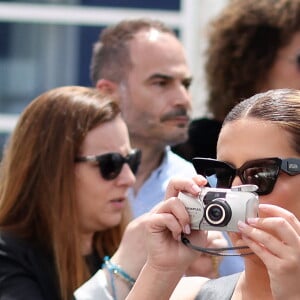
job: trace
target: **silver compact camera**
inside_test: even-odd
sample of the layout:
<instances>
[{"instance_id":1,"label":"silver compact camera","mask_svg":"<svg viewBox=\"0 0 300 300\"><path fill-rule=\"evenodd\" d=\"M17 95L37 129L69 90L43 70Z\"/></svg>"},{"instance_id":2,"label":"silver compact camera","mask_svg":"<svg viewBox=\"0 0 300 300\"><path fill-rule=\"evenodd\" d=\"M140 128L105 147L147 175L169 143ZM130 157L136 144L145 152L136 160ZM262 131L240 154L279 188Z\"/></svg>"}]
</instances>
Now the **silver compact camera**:
<instances>
[{"instance_id":1,"label":"silver compact camera","mask_svg":"<svg viewBox=\"0 0 300 300\"><path fill-rule=\"evenodd\" d=\"M255 192L258 186L252 185L243 185L234 187L230 189L203 187L197 197L186 193L180 192L178 196L185 206L190 216L191 222L191 228L197 230L239 231L238 230L237 224L239 220L246 222L247 218L256 217L258 216L258 205L259 201L258 196Z\"/></svg>"}]
</instances>

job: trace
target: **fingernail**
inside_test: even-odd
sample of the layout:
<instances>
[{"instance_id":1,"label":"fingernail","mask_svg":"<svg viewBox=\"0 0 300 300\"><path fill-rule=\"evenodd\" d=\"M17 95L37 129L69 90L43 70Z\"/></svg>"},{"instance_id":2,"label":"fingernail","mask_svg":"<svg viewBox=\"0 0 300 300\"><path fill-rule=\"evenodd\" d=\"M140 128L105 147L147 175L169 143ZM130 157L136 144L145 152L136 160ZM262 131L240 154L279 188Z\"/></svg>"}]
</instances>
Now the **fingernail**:
<instances>
[{"instance_id":1,"label":"fingernail","mask_svg":"<svg viewBox=\"0 0 300 300\"><path fill-rule=\"evenodd\" d=\"M246 228L247 228L247 224L239 220L238 223L238 228L242 230Z\"/></svg>"},{"instance_id":2,"label":"fingernail","mask_svg":"<svg viewBox=\"0 0 300 300\"><path fill-rule=\"evenodd\" d=\"M199 193L201 190L199 186L195 184L194 185L193 183L192 188L194 191L195 192Z\"/></svg>"},{"instance_id":3,"label":"fingernail","mask_svg":"<svg viewBox=\"0 0 300 300\"><path fill-rule=\"evenodd\" d=\"M252 225L257 223L258 219L259 218L248 218L247 221L247 223Z\"/></svg>"},{"instance_id":4,"label":"fingernail","mask_svg":"<svg viewBox=\"0 0 300 300\"><path fill-rule=\"evenodd\" d=\"M191 233L191 229L189 224L187 224L186 226L185 224L184 233L186 234L190 234Z\"/></svg>"},{"instance_id":5,"label":"fingernail","mask_svg":"<svg viewBox=\"0 0 300 300\"><path fill-rule=\"evenodd\" d=\"M260 209L264 210L268 210L270 207L270 205L268 204L259 204L259 209L262 210Z\"/></svg>"}]
</instances>

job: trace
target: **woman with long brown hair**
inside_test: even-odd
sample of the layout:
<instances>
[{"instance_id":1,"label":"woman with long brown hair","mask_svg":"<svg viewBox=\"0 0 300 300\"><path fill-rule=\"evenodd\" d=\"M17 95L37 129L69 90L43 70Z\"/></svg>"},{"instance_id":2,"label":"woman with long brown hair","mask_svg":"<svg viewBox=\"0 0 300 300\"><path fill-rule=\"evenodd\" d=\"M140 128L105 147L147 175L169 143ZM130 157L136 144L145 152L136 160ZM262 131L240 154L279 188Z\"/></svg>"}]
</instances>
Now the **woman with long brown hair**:
<instances>
[{"instance_id":1,"label":"woman with long brown hair","mask_svg":"<svg viewBox=\"0 0 300 300\"><path fill-rule=\"evenodd\" d=\"M125 227L130 217L130 213L127 198L127 190L135 181L135 176L140 160L140 150L131 149L127 128L120 115L117 103L109 97L100 94L96 89L72 86L53 89L34 99L22 114L5 150L1 166L0 183L0 299L28 299L35 300L72 299L74 290L84 282L100 268L104 255L112 255L118 247Z\"/></svg>"}]
</instances>

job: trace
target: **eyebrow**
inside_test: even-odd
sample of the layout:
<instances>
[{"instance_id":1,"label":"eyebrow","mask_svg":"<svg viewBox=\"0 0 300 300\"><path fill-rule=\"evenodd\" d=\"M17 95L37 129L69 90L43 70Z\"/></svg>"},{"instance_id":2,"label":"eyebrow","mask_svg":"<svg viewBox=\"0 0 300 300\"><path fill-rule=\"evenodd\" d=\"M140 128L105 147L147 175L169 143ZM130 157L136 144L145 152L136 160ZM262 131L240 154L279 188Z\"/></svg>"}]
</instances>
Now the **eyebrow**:
<instances>
[{"instance_id":1,"label":"eyebrow","mask_svg":"<svg viewBox=\"0 0 300 300\"><path fill-rule=\"evenodd\" d=\"M172 80L177 77L169 75L160 73L155 73L151 75L147 80L148 81L150 81L154 79L161 79L168 80ZM192 76L187 76L182 79L182 81L187 81L187 80L191 82L192 80Z\"/></svg>"}]
</instances>

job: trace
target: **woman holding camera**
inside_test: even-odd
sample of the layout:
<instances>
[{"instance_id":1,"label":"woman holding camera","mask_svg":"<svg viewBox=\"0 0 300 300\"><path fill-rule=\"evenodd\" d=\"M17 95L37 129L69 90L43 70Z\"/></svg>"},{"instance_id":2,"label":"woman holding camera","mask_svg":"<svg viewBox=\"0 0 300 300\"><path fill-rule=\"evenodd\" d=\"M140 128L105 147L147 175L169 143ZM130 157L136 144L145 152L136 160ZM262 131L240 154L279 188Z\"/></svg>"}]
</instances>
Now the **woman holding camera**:
<instances>
[{"instance_id":1,"label":"woman holding camera","mask_svg":"<svg viewBox=\"0 0 300 300\"><path fill-rule=\"evenodd\" d=\"M126 300L145 299L203 299L207 300L214 299L222 300L233 299L259 299L286 300L299 299L300 295L300 200L299 196L300 170L300 91L284 89L285 90L273 90L256 95L240 103L227 115L219 136L217 150L217 161L210 162L201 172L203 176L215 175L215 186L224 188L244 184L257 184L260 201L258 218L248 218L246 223L238 221L239 233L229 233L234 246L248 246L252 254L245 256L245 269L242 273L198 283L198 290L185 288L183 281L175 288L194 252L178 241L181 232L189 233L189 218L183 205L177 198L168 199L156 212L150 216L147 223L148 233L148 259L133 288ZM195 232L192 232L190 239L192 243L196 243L194 239ZM176 188L180 189L180 182Z\"/></svg>"},{"instance_id":2,"label":"woman holding camera","mask_svg":"<svg viewBox=\"0 0 300 300\"><path fill-rule=\"evenodd\" d=\"M124 230L129 221L130 213L127 197L128 188L134 184L135 176L140 160L140 151L131 148L127 128L121 116L118 104L110 97L102 95L95 89L71 86L57 88L44 93L31 102L22 114L5 150L1 166L0 183L0 299L19 300L23 299L38 300L72 300L74 290L89 278L101 267L103 257L114 253L118 247ZM131 242L133 247L138 243Z\"/></svg>"}]
</instances>

